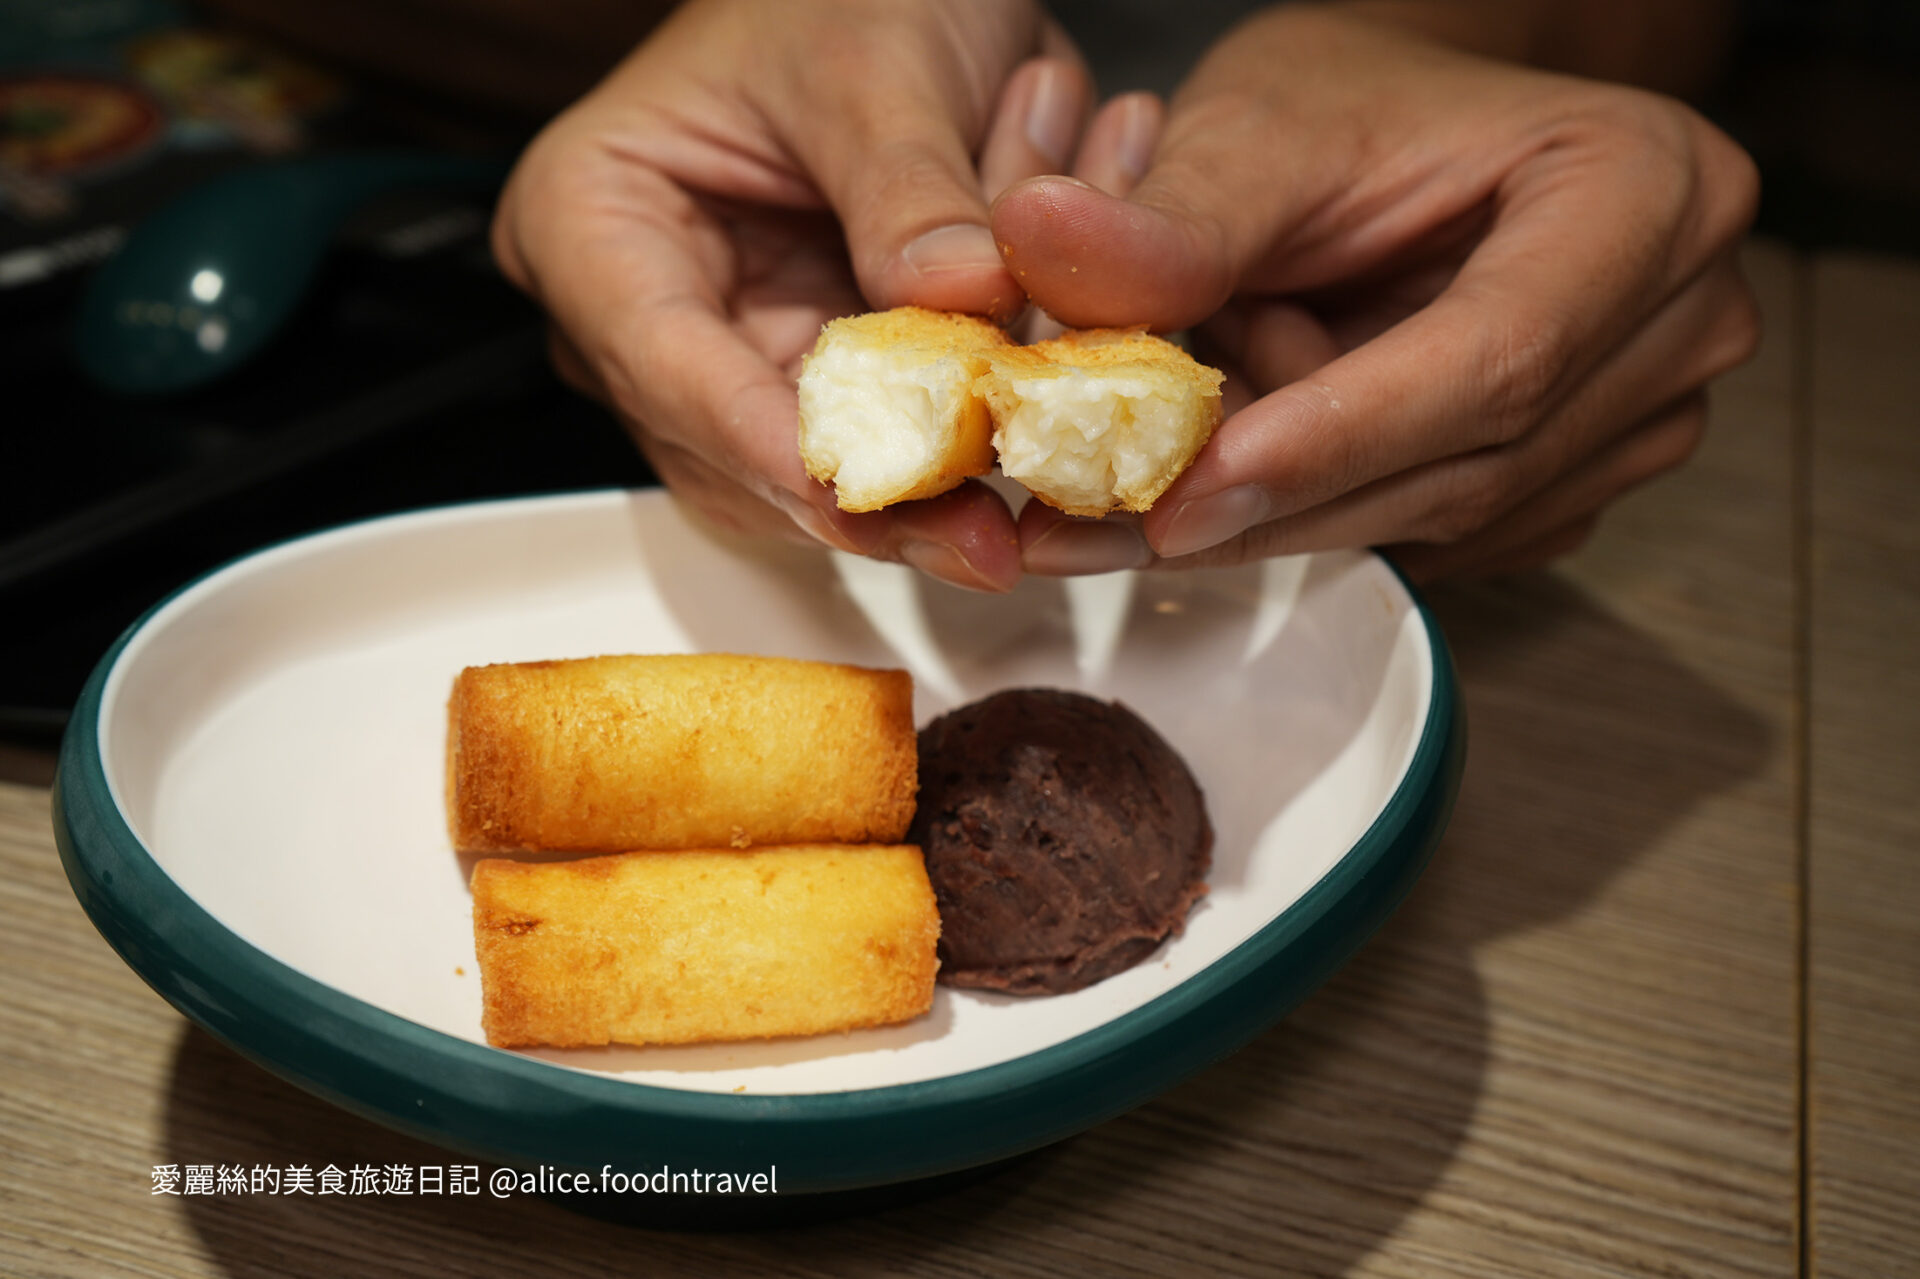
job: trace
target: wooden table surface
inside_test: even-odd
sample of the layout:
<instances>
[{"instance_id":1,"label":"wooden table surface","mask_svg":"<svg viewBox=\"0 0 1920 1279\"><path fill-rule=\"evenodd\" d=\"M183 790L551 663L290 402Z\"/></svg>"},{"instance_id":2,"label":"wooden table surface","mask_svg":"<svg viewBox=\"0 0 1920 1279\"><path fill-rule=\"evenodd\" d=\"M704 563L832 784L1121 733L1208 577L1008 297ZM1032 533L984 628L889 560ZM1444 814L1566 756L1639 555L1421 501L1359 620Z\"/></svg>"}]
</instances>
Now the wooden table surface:
<instances>
[{"instance_id":1,"label":"wooden table surface","mask_svg":"<svg viewBox=\"0 0 1920 1279\"><path fill-rule=\"evenodd\" d=\"M1757 243L1748 261L1769 322L1762 354L1718 390L1715 426L1693 464L1622 503L1587 549L1552 573L1432 592L1462 672L1473 740L1461 804L1431 870L1398 915L1349 967L1275 1030L1154 1102L964 1189L853 1220L757 1234L659 1234L582 1218L533 1198L154 1196L154 1164L439 1164L447 1155L347 1116L250 1065L175 1014L116 958L79 911L56 861L40 759L0 756L0 883L6 926L0 930L0 1274L39 1275L658 1274L932 1275L1876 1276L1920 1273L1920 671L1920 265L1910 260L1804 255Z\"/></svg>"}]
</instances>

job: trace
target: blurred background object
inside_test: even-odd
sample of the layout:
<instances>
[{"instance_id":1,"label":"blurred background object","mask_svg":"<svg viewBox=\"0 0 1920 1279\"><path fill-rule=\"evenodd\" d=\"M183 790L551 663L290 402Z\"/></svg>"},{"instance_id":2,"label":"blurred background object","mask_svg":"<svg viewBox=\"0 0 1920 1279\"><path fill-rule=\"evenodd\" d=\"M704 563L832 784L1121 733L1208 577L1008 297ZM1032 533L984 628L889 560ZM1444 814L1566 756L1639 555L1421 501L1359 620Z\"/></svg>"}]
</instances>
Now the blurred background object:
<instances>
[{"instance_id":1,"label":"blurred background object","mask_svg":"<svg viewBox=\"0 0 1920 1279\"><path fill-rule=\"evenodd\" d=\"M132 395L159 395L194 390L231 377L269 346L306 301L314 275L346 216L378 197L397 190L469 189L484 195L498 190L508 171L507 159L402 150L356 150L249 165L204 181L137 222L110 258L92 270L79 307L73 350L81 370L93 383L109 391Z\"/></svg>"},{"instance_id":2,"label":"blurred background object","mask_svg":"<svg viewBox=\"0 0 1920 1279\"><path fill-rule=\"evenodd\" d=\"M96 657L141 611L193 576L261 545L337 523L412 507L529 492L648 483L652 477L618 425L558 385L546 367L542 317L495 273L485 242L494 188L537 116L470 106L406 84L372 81L207 12L152 0L12 0L0 10L0 501L0 722L0 740L50 745ZM365 171L369 154L401 148L420 166L467 168L464 185L423 184L389 172L336 200L311 236L336 228L296 310L255 361L225 379L159 398L115 395L86 380L74 355L76 322L89 275L160 207L257 187L253 172ZM227 290L217 298L148 298L137 320L177 345L201 342ZM285 209L234 213L264 268L284 275L298 267L298 229Z\"/></svg>"},{"instance_id":3,"label":"blurred background object","mask_svg":"<svg viewBox=\"0 0 1920 1279\"><path fill-rule=\"evenodd\" d=\"M1765 177L1758 231L1784 238L1803 248L1849 248L1920 254L1920 39L1920 5L1907 0L1747 0L1725 76L1709 102L1712 115L1754 155Z\"/></svg>"}]
</instances>

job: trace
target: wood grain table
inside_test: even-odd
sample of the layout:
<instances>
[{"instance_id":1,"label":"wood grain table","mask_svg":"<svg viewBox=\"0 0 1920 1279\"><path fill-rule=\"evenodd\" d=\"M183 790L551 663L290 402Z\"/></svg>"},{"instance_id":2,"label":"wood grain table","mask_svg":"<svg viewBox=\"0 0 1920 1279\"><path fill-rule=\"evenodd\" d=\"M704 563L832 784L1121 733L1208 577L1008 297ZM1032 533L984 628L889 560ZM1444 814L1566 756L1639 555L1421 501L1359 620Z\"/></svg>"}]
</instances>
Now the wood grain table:
<instances>
[{"instance_id":1,"label":"wood grain table","mask_svg":"<svg viewBox=\"0 0 1920 1279\"><path fill-rule=\"evenodd\" d=\"M49 828L43 759L0 756L15 781L1 786L0 1272L9 1275L670 1274L918 1275L1885 1276L1920 1273L1920 666L1920 263L1804 254L1762 242L1748 258L1769 324L1762 354L1717 391L1715 426L1693 464L1623 502L1588 547L1552 573L1433 591L1464 679L1472 745L1459 811L1429 873L1402 910L1354 962L1277 1029L1147 1106L964 1188L855 1219L761 1233L659 1233L602 1223L531 1198L153 1196L154 1164L438 1164L448 1155L344 1115L253 1067L178 1016L118 961L85 920L63 880Z\"/></svg>"}]
</instances>

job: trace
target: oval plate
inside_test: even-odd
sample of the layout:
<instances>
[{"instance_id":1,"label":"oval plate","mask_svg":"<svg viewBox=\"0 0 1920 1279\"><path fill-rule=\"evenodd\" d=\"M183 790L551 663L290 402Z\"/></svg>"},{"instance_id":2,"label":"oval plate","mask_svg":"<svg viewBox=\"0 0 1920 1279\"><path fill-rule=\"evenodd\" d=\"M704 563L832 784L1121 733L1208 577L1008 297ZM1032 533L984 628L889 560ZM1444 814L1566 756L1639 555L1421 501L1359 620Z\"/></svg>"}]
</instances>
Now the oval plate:
<instances>
[{"instance_id":1,"label":"oval plate","mask_svg":"<svg viewBox=\"0 0 1920 1279\"><path fill-rule=\"evenodd\" d=\"M478 1157L520 1166L777 1170L783 1194L886 1185L974 1167L1052 1142L1132 1107L1245 1043L1327 978L1389 914L1421 872L1449 815L1464 757L1464 731L1448 654L1432 617L1381 558L1332 553L1217 571L1027 581L1005 598L967 594L886 564L728 540L690 523L660 490L491 502L370 521L265 550L200 579L155 607L100 662L63 740L54 811L60 851L80 903L122 957L180 1011L265 1068L362 1116ZM1003 687L1061 686L1127 702L1184 753L1206 792L1217 838L1209 891L1179 935L1138 967L1073 995L1036 999L940 988L932 1014L904 1026L807 1039L666 1048L507 1052L484 1045L466 883L470 862L451 851L442 816L445 701L453 676L467 664L645 651L746 651L911 669L919 721Z\"/></svg>"}]
</instances>

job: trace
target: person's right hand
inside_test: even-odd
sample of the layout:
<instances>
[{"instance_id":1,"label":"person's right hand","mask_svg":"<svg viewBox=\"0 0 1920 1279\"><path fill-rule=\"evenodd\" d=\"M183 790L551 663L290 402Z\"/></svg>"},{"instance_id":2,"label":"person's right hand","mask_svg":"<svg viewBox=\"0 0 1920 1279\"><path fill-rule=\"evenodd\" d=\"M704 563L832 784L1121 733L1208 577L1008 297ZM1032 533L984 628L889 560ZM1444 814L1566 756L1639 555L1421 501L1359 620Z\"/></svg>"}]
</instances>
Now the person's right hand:
<instances>
[{"instance_id":1,"label":"person's right hand","mask_svg":"<svg viewBox=\"0 0 1920 1279\"><path fill-rule=\"evenodd\" d=\"M499 203L492 242L504 272L550 311L556 361L570 381L614 407L675 495L719 525L898 560L974 589L1008 590L1021 571L1014 520L997 494L975 481L940 497L859 516L838 511L831 490L807 477L798 454L795 373L828 318L908 303L1011 319L1026 305L988 230L987 199L1009 183L1037 173L1068 171L1091 97L1086 74L1072 49L1031 0L698 0L683 7L595 90L552 123L524 154ZM1108 156L1126 153L1124 111L1095 122Z\"/></svg>"},{"instance_id":2,"label":"person's right hand","mask_svg":"<svg viewBox=\"0 0 1920 1279\"><path fill-rule=\"evenodd\" d=\"M1076 520L1030 502L1019 521L1029 571L1058 574L1217 564L1336 547L1385 546L1412 576L1502 572L1543 562L1578 545L1610 501L1686 459L1705 428L1705 384L1753 353L1759 322L1737 255L1757 197L1755 166L1734 143L1678 101L1469 54L1357 6L1282 4L1237 27L1218 43L1175 97L1147 172L1130 190L1101 192L1052 176L1019 183L1000 196L992 225L1031 299L1066 324L1198 328L1209 359L1227 368L1226 419L1191 466L1141 519ZM1486 6L1434 4L1394 12L1466 14Z\"/></svg>"}]
</instances>

